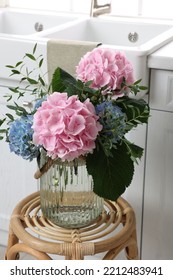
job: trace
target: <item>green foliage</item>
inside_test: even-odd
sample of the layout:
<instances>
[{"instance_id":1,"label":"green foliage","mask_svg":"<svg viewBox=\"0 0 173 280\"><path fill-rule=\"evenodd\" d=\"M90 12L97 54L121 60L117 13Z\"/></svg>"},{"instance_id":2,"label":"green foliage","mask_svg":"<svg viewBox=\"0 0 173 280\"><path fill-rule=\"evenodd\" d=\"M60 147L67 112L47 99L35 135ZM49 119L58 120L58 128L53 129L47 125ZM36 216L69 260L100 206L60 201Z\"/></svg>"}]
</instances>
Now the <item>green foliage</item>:
<instances>
[{"instance_id":1,"label":"green foliage","mask_svg":"<svg viewBox=\"0 0 173 280\"><path fill-rule=\"evenodd\" d=\"M14 65L7 65L5 66L11 70L11 72L10 76L14 76L15 75L19 76L19 86L15 88L9 88L11 92L11 94L6 94L7 101L9 101L17 97L18 99L24 96L26 92L26 91L30 90L31 91L31 95L33 95L37 94L37 98L41 98L46 95L48 94L49 88L44 77L46 76L42 73L42 70L41 68L43 64L44 60L44 59L42 55L36 56L36 54L37 44L35 44L33 48L32 53L26 53L21 61L18 62ZM33 65L32 70L28 69L28 61L34 62L33 63Z\"/></svg>"},{"instance_id":2,"label":"green foliage","mask_svg":"<svg viewBox=\"0 0 173 280\"><path fill-rule=\"evenodd\" d=\"M136 163L138 163L137 159L141 159L141 158L143 154L143 148L140 147L130 142L125 138L122 139L123 142L126 146L127 152L130 156L131 160L135 162Z\"/></svg>"},{"instance_id":3,"label":"green foliage","mask_svg":"<svg viewBox=\"0 0 173 280\"><path fill-rule=\"evenodd\" d=\"M18 105L16 101L25 96L27 90L32 95L34 101L42 98L49 93L49 87L46 82L45 77L42 71L42 67L44 60L43 55L36 55L37 45L36 43L33 48L32 53L26 53L22 60L18 61L15 65L6 65L6 67L10 69L11 72L9 76L18 76L19 80L19 85L16 87L9 87L9 92L5 95L6 101L11 103L14 105L7 105L7 108L13 111L14 114L19 117L21 116L25 116L28 114L32 114L36 113L29 108L29 112L23 107ZM10 122L14 121L14 115L7 113L4 118L0 121L0 127L4 125L5 123L9 124ZM6 136L6 140L8 143L8 133L9 127L0 129L0 141ZM28 61L33 62L33 66L31 70L28 67Z\"/></svg>"},{"instance_id":4,"label":"green foliage","mask_svg":"<svg viewBox=\"0 0 173 280\"><path fill-rule=\"evenodd\" d=\"M65 91L70 94L68 95L73 95L77 91L76 82L75 78L68 73L62 69L58 67L55 71L53 75L51 84L52 88L52 92L58 91L56 92L63 92Z\"/></svg>"},{"instance_id":5,"label":"green foliage","mask_svg":"<svg viewBox=\"0 0 173 280\"><path fill-rule=\"evenodd\" d=\"M150 115L150 109L147 103L142 99L138 100L139 99L133 99L126 96L123 97L119 98L118 98L116 102L117 105L121 108L123 112L125 112L127 120L127 125L126 130L129 131L134 127L135 127L140 124L147 123Z\"/></svg>"},{"instance_id":6,"label":"green foliage","mask_svg":"<svg viewBox=\"0 0 173 280\"><path fill-rule=\"evenodd\" d=\"M143 79L140 79L136 81L131 85L127 85L125 80L124 78L121 86L123 90L124 88L128 87L129 88L131 93L135 95L141 91L143 90L147 90L148 88L145 86L141 86L140 84L142 80Z\"/></svg>"},{"instance_id":7,"label":"green foliage","mask_svg":"<svg viewBox=\"0 0 173 280\"><path fill-rule=\"evenodd\" d=\"M94 192L98 195L105 198L115 201L125 190L130 184L132 180L134 171L134 164L130 157L130 156L127 152L126 145L122 143L116 149L112 149L112 157L107 157L102 150L103 149L97 150L95 149L93 154L89 154L87 157L87 169L89 174L93 176L94 184Z\"/></svg>"},{"instance_id":8,"label":"green foliage","mask_svg":"<svg viewBox=\"0 0 173 280\"><path fill-rule=\"evenodd\" d=\"M7 140L8 127L7 129L0 129L0 140L3 140L5 136ZM4 119L0 119L0 127L5 123L6 119L5 117Z\"/></svg>"},{"instance_id":9,"label":"green foliage","mask_svg":"<svg viewBox=\"0 0 173 280\"><path fill-rule=\"evenodd\" d=\"M24 109L21 105L20 107L16 102L13 103L16 105L7 105L7 109L8 108L15 111L15 114L18 116L26 116L28 113L25 108ZM10 119L14 119L12 115L6 114Z\"/></svg>"},{"instance_id":10,"label":"green foliage","mask_svg":"<svg viewBox=\"0 0 173 280\"><path fill-rule=\"evenodd\" d=\"M105 88L104 87L99 89L99 90L92 89L90 86L92 82L93 81L88 81L85 83L79 80L77 80L72 76L68 73L62 69L58 67L54 72L51 84L52 90L52 92L58 91L59 92L64 92L64 91L68 93L68 96L77 95L78 95L80 101L83 102L88 98L89 98L91 102L95 105L103 101L103 97L102 92Z\"/></svg>"}]
</instances>

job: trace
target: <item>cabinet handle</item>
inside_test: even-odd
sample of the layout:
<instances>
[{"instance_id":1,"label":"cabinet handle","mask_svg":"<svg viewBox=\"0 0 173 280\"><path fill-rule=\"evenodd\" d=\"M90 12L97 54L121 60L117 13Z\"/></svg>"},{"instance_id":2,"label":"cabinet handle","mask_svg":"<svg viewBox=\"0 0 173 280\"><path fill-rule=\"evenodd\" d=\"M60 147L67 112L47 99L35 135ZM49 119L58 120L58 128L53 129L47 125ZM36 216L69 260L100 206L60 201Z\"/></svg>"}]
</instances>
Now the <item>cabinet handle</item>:
<instances>
[{"instance_id":1,"label":"cabinet handle","mask_svg":"<svg viewBox=\"0 0 173 280\"><path fill-rule=\"evenodd\" d=\"M23 106L26 107L32 108L33 106L32 102L27 101L23 101Z\"/></svg>"}]
</instances>

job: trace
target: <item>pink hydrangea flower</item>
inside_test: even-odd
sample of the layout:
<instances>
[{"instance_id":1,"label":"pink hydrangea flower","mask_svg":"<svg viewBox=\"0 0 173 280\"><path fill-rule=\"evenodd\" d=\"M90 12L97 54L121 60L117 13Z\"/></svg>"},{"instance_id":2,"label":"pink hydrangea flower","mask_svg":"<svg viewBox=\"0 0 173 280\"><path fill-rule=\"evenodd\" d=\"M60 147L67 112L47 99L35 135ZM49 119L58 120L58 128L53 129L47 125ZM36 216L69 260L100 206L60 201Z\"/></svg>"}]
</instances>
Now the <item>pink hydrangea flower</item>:
<instances>
[{"instance_id":1,"label":"pink hydrangea flower","mask_svg":"<svg viewBox=\"0 0 173 280\"><path fill-rule=\"evenodd\" d=\"M132 64L128 60L123 52L111 49L103 48L95 48L94 50L85 54L81 59L76 69L77 78L83 82L92 81L91 87L95 89L99 89L99 88L107 85L110 90L119 90L124 77L128 86L134 82L134 72Z\"/></svg>"},{"instance_id":2,"label":"pink hydrangea flower","mask_svg":"<svg viewBox=\"0 0 173 280\"><path fill-rule=\"evenodd\" d=\"M68 98L67 93L62 93L56 92L48 96L46 101L43 102L41 107L39 107L37 111L34 115L33 126L34 131L33 138L34 144L41 145L47 150L47 154L54 159L55 158L59 158L70 161L82 155L92 152L95 147L95 141L97 137L98 133L102 128L102 127L98 121L98 116L96 116L95 109L91 102L88 99L83 103L79 101L77 96L72 96Z\"/></svg>"}]
</instances>

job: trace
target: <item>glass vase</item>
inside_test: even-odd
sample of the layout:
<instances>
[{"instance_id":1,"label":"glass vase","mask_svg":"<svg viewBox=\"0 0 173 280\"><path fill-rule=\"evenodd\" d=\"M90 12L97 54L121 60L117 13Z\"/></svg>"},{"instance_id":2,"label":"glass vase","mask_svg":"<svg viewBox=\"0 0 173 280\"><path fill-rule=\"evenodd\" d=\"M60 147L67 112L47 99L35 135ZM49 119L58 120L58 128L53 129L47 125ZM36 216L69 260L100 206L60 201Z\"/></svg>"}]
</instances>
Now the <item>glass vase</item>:
<instances>
[{"instance_id":1,"label":"glass vase","mask_svg":"<svg viewBox=\"0 0 173 280\"><path fill-rule=\"evenodd\" d=\"M86 162L84 158L80 158L74 160L70 162L63 162L59 160L55 161L53 165L41 176L40 181L40 188L41 206L42 212L45 217L56 225L68 228L77 228L82 227L88 225L94 221L99 216L103 209L103 199L95 194L93 191L93 181L92 177L88 174L86 166ZM40 160L40 168L47 162L47 158L45 152L42 150Z\"/></svg>"}]
</instances>

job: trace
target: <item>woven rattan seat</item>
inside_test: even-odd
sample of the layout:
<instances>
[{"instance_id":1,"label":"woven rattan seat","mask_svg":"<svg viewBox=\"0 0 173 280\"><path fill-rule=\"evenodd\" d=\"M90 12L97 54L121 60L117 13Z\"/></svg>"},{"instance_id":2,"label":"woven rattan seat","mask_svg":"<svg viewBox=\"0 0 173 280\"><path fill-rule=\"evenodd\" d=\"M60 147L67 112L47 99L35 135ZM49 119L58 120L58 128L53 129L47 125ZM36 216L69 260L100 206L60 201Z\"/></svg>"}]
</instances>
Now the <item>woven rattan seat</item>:
<instances>
[{"instance_id":1,"label":"woven rattan seat","mask_svg":"<svg viewBox=\"0 0 173 280\"><path fill-rule=\"evenodd\" d=\"M66 229L53 224L49 221L45 219L40 210L40 198L39 191L25 198L15 207L11 217L9 231L9 236L5 259L10 260L19 258L19 252L25 252L40 260L51 260L53 254L62 256L66 259L80 260L85 258L85 256L94 255L100 253L104 253L103 260L109 260L114 259L124 249L128 260L129 259L138 259L138 253L136 235L135 215L133 209L126 200L120 197L116 203L105 200L104 203L104 210L98 219L90 225L79 229Z\"/></svg>"}]
</instances>

